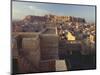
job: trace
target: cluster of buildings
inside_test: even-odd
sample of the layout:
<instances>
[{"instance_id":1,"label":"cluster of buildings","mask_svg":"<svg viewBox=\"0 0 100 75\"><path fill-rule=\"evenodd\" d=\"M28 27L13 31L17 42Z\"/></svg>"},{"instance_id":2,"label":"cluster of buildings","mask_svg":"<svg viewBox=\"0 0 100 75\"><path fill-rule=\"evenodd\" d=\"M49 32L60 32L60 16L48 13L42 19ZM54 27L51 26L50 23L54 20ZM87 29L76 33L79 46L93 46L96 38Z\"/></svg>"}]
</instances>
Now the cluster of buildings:
<instances>
[{"instance_id":1,"label":"cluster of buildings","mask_svg":"<svg viewBox=\"0 0 100 75\"><path fill-rule=\"evenodd\" d=\"M31 31L29 32L36 31L37 31L44 28L45 27L52 26L50 27L56 26L61 23L65 23L66 24L68 22L85 22L85 19L72 17L70 16L61 16L51 15L39 16L35 16L27 15L29 16L25 16L25 18L19 21L13 21L12 26L12 31L15 32L27 32Z\"/></svg>"},{"instance_id":2,"label":"cluster of buildings","mask_svg":"<svg viewBox=\"0 0 100 75\"><path fill-rule=\"evenodd\" d=\"M85 19L68 16L60 16L52 15L38 16L34 16L28 15L30 16L26 16L23 20L19 21L13 21L12 26L12 52L13 58L12 56L13 62L13 72L16 73L28 73L45 72L49 72L71 70L92 69L94 69L96 65L95 63L96 58L95 57L96 50L95 52L95 24L90 24L86 23Z\"/></svg>"},{"instance_id":3,"label":"cluster of buildings","mask_svg":"<svg viewBox=\"0 0 100 75\"><path fill-rule=\"evenodd\" d=\"M51 15L37 16L30 16L32 15L25 16L25 18L19 21L13 21L12 26L12 32L38 32L46 28L47 27L56 27L58 31L58 34L61 39L68 39L68 36L67 36L69 32L74 38L75 36L75 40L85 40L87 44L92 43L94 46L95 44L95 34L96 36L95 32L96 28L95 24L89 23L86 22L84 18L75 17L69 16L61 16L53 15L49 14Z\"/></svg>"}]
</instances>

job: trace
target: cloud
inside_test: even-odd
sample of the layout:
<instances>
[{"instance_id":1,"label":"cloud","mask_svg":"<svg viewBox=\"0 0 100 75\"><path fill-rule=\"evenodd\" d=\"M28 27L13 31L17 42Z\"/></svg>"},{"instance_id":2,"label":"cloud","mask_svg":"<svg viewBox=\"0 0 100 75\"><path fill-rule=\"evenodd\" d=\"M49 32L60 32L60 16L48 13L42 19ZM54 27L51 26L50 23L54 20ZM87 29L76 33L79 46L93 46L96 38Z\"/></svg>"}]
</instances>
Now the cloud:
<instances>
[{"instance_id":1,"label":"cloud","mask_svg":"<svg viewBox=\"0 0 100 75\"><path fill-rule=\"evenodd\" d=\"M28 6L28 7L30 10L29 9L30 13L33 13L33 15L43 16L43 15L51 13L51 12L40 7L41 8L34 6Z\"/></svg>"},{"instance_id":2,"label":"cloud","mask_svg":"<svg viewBox=\"0 0 100 75\"><path fill-rule=\"evenodd\" d=\"M29 9L32 10L33 10L33 6L29 6Z\"/></svg>"}]
</instances>

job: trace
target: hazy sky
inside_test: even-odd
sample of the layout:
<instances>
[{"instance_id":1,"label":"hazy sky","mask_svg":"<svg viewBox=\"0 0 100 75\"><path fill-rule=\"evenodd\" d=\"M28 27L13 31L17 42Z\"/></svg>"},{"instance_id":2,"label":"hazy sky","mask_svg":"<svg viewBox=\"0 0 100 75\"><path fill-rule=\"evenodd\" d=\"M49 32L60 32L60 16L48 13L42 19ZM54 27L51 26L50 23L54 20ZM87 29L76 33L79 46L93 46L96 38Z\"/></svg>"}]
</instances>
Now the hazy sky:
<instances>
[{"instance_id":1,"label":"hazy sky","mask_svg":"<svg viewBox=\"0 0 100 75\"><path fill-rule=\"evenodd\" d=\"M65 4L67 5L63 4L52 4L42 3L28 2L21 2L13 1L12 4L12 19L21 19L25 17L27 15L37 15L42 16L46 14L63 15L61 16L65 15L63 16L70 16L81 17L86 19L86 21L91 22L95 22L95 6L85 6L75 5L71 5Z\"/></svg>"}]
</instances>

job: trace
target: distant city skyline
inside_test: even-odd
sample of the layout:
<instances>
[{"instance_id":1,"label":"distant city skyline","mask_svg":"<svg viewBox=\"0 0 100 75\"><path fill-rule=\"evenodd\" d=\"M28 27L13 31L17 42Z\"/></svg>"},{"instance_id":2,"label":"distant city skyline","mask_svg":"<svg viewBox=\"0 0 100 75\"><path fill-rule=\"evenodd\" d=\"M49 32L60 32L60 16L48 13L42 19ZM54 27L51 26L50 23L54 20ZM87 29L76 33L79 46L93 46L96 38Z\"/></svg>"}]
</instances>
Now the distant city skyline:
<instances>
[{"instance_id":1,"label":"distant city skyline","mask_svg":"<svg viewBox=\"0 0 100 75\"><path fill-rule=\"evenodd\" d=\"M95 13L96 15L95 10L95 6L80 5L76 5L64 4L55 4L51 3L53 4L49 3L43 3L29 2L13 1L12 4L12 19L15 20L19 20L24 18L25 16L30 15L43 16L47 14L49 14L61 16L71 16L84 18L87 22L95 22Z\"/></svg>"}]
</instances>

